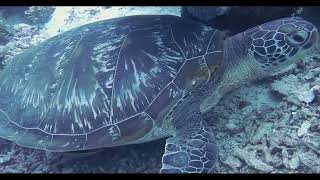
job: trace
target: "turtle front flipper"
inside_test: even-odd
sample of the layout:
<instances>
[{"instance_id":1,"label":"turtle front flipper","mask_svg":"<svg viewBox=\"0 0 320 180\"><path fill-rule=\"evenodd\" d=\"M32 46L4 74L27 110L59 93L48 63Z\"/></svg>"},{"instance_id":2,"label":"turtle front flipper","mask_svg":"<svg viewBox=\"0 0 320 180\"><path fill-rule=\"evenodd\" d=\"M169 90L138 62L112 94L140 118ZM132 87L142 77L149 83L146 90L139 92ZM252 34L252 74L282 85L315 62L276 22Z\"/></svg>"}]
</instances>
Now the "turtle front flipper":
<instances>
[{"instance_id":1,"label":"turtle front flipper","mask_svg":"<svg viewBox=\"0 0 320 180\"><path fill-rule=\"evenodd\" d=\"M168 138L166 142L165 148L165 152L162 158L162 167L159 173L209 173L210 169L212 169L217 159L217 150L212 132L206 123L203 121L191 128L185 128L179 132L176 136Z\"/></svg>"}]
</instances>

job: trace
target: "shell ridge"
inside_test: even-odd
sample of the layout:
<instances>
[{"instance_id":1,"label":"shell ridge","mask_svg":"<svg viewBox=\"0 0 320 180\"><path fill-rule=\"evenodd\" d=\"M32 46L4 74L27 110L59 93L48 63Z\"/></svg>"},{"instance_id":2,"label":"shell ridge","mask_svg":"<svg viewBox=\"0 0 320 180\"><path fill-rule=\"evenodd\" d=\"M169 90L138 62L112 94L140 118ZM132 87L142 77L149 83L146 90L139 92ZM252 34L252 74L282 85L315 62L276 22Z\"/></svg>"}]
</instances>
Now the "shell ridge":
<instances>
[{"instance_id":1,"label":"shell ridge","mask_svg":"<svg viewBox=\"0 0 320 180\"><path fill-rule=\"evenodd\" d=\"M127 38L130 33L130 32L127 34L126 34L124 39L121 45L117 58L117 60L114 72L113 79L112 88L111 101L110 105L111 107L110 122L108 123L112 124L113 122L112 123L112 118L114 114L113 115L114 111L113 109L115 96L114 90L115 92L115 78L117 74L118 65L120 57L120 56L123 46L124 45Z\"/></svg>"},{"instance_id":2,"label":"shell ridge","mask_svg":"<svg viewBox=\"0 0 320 180\"><path fill-rule=\"evenodd\" d=\"M182 50L181 48L176 41L174 37L174 36L171 25L169 27L171 34L172 39L173 41L179 49L183 55L184 59L186 60L187 59L185 54Z\"/></svg>"}]
</instances>

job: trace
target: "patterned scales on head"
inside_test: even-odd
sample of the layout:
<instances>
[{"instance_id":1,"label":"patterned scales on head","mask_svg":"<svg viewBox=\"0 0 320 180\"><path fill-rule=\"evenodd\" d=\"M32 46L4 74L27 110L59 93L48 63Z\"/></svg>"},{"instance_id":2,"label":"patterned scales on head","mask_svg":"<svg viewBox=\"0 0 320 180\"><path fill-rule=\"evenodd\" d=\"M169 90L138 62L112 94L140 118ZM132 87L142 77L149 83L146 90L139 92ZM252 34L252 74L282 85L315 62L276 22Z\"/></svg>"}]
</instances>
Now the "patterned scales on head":
<instances>
[{"instance_id":1,"label":"patterned scales on head","mask_svg":"<svg viewBox=\"0 0 320 180\"><path fill-rule=\"evenodd\" d=\"M316 36L317 31L312 24L307 22L300 18L296 17L297 18L285 18L278 20L266 23L260 26L258 26L246 31L245 34L251 37L253 41L250 47L250 51L254 52L254 56L259 62L263 64L263 68L271 66L276 66L282 63L287 63L288 59L296 55L302 48L306 49L311 47L314 42L306 40L314 38L311 36Z\"/></svg>"},{"instance_id":2,"label":"patterned scales on head","mask_svg":"<svg viewBox=\"0 0 320 180\"><path fill-rule=\"evenodd\" d=\"M12 64L8 66L1 77L1 99L0 106L1 136L15 141L22 146L58 151L69 151L119 145L133 143L137 141L147 141L170 135L161 129L164 118L184 94L185 90L208 80L209 76L208 66L212 66L212 62L206 62L206 56L221 56L221 50L215 44L220 37L216 30L199 24L181 21L179 17L165 16L141 16L139 17L121 18L93 23L80 27L57 36L31 49L16 57ZM192 32L183 33L185 29L191 29ZM11 97L4 100L3 97Z\"/></svg>"}]
</instances>

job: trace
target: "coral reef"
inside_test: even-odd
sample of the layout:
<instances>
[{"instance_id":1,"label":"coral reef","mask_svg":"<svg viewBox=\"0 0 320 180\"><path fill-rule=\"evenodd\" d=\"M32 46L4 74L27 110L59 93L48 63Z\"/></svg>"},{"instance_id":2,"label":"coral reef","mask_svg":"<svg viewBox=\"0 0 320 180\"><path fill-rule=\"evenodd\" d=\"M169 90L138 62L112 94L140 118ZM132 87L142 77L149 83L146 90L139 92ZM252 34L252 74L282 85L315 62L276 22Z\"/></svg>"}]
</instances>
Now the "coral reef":
<instances>
[{"instance_id":1,"label":"coral reef","mask_svg":"<svg viewBox=\"0 0 320 180\"><path fill-rule=\"evenodd\" d=\"M49 6L30 6L29 9L24 12L26 16L26 17L32 25L42 25L50 20L55 9L55 7Z\"/></svg>"},{"instance_id":2,"label":"coral reef","mask_svg":"<svg viewBox=\"0 0 320 180\"><path fill-rule=\"evenodd\" d=\"M217 166L218 172L232 172L261 173L271 172L274 173L288 173L292 172L309 173L319 173L320 152L319 109L318 94L320 78L319 73L320 64L318 58L306 58L303 65L292 66L288 71L274 77L248 85L226 96L206 117L217 133L217 137L220 148L220 161ZM230 131L227 124L234 124L239 127L240 131ZM226 154L231 157L228 163L226 163ZM238 159L243 165L239 167Z\"/></svg>"},{"instance_id":3,"label":"coral reef","mask_svg":"<svg viewBox=\"0 0 320 180\"><path fill-rule=\"evenodd\" d=\"M33 6L26 10L27 7L15 8L13 7L0 9L0 71L7 64L10 62L13 56L17 55L29 47L37 44L49 38L48 34L47 34L43 25L50 19L49 14L51 15L54 10L55 9L52 7ZM29 21L34 21L33 25L28 24L27 25L28 21L23 20L23 17L16 17L17 15L13 13L17 13L21 11L26 12L29 18L34 19ZM20 10L17 12L13 10Z\"/></svg>"},{"instance_id":4,"label":"coral reef","mask_svg":"<svg viewBox=\"0 0 320 180\"><path fill-rule=\"evenodd\" d=\"M13 34L12 35L11 29L12 27L11 26L7 24L6 20L0 16L0 45L4 45L8 43L11 39Z\"/></svg>"},{"instance_id":5,"label":"coral reef","mask_svg":"<svg viewBox=\"0 0 320 180\"><path fill-rule=\"evenodd\" d=\"M40 29L35 26L27 25L29 24L19 23L21 24L17 24L13 25L11 31L12 35L11 40L7 43L3 45L0 45L0 55L1 61L0 63L3 67L11 61L12 57L19 54L29 47L33 45L35 45L47 39L46 34L42 33L41 34L41 29Z\"/></svg>"}]
</instances>

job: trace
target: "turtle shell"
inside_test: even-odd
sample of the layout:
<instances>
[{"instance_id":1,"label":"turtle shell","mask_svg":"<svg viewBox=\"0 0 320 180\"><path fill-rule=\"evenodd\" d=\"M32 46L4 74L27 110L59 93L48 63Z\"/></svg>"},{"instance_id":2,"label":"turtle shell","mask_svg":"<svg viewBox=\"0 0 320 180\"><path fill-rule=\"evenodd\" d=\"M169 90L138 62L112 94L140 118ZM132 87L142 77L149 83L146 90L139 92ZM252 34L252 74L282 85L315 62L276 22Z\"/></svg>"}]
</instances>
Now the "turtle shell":
<instances>
[{"instance_id":1,"label":"turtle shell","mask_svg":"<svg viewBox=\"0 0 320 180\"><path fill-rule=\"evenodd\" d=\"M210 75L210 68L216 64L216 59L222 59L220 34L217 30L189 20L184 20L175 16L150 16L125 17L101 21L82 26L63 33L27 50L16 57L0 74L0 137L15 141L18 145L51 151L72 151L115 146L139 142L145 137L149 137L153 129L160 126L164 118L186 92L206 81Z\"/></svg>"}]
</instances>

